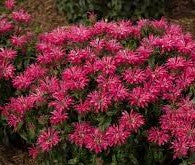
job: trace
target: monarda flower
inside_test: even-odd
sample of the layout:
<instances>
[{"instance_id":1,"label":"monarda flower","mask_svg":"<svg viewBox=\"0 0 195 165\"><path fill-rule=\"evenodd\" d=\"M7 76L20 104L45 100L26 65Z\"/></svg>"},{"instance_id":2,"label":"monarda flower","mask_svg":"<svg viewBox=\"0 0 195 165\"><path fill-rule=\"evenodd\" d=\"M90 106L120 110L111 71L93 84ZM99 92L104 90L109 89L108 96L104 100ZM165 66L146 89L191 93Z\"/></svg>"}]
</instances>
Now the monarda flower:
<instances>
[{"instance_id":1,"label":"monarda flower","mask_svg":"<svg viewBox=\"0 0 195 165\"><path fill-rule=\"evenodd\" d=\"M62 73L63 80L64 80L66 85L68 89L75 90L82 89L88 84L89 80L87 77L87 76L81 67L74 67L76 66L68 68Z\"/></svg>"},{"instance_id":2,"label":"monarda flower","mask_svg":"<svg viewBox=\"0 0 195 165\"><path fill-rule=\"evenodd\" d=\"M61 111L64 110L64 111L68 109L72 103L73 101L73 100L70 96L65 93L63 92L65 91L59 91L61 92L56 92L53 94L52 95L52 96L54 100L55 101L51 101L48 105L50 106L48 107L53 107L57 110Z\"/></svg>"},{"instance_id":3,"label":"monarda flower","mask_svg":"<svg viewBox=\"0 0 195 165\"><path fill-rule=\"evenodd\" d=\"M174 58L169 58L166 64L167 67L172 70L180 70L188 66L188 62L182 57L172 57Z\"/></svg>"},{"instance_id":4,"label":"monarda flower","mask_svg":"<svg viewBox=\"0 0 195 165\"><path fill-rule=\"evenodd\" d=\"M53 63L58 62L64 58L65 54L64 50L62 50L64 49L58 46L54 46L56 47L47 47L47 49L43 50L43 52L38 55L37 62L41 64L49 64Z\"/></svg>"},{"instance_id":5,"label":"monarda flower","mask_svg":"<svg viewBox=\"0 0 195 165\"><path fill-rule=\"evenodd\" d=\"M39 150L37 147L33 146L34 147L31 147L28 149L29 155L30 156L34 159L37 157L40 151Z\"/></svg>"},{"instance_id":6,"label":"monarda flower","mask_svg":"<svg viewBox=\"0 0 195 165\"><path fill-rule=\"evenodd\" d=\"M28 39L29 38L25 35L21 35L23 36L11 36L11 39L10 40L13 46L21 48L27 43Z\"/></svg>"},{"instance_id":7,"label":"monarda flower","mask_svg":"<svg viewBox=\"0 0 195 165\"><path fill-rule=\"evenodd\" d=\"M130 104L136 106L143 108L147 107L149 103L153 102L153 94L147 89L140 87L136 87L136 89L135 87L129 95Z\"/></svg>"},{"instance_id":8,"label":"monarda flower","mask_svg":"<svg viewBox=\"0 0 195 165\"><path fill-rule=\"evenodd\" d=\"M95 111L93 112L99 113L97 112L102 112L106 111L109 106L110 104L111 106L111 97L106 94L107 93L102 93L98 91L95 91L91 93L87 96L87 101L92 109Z\"/></svg>"},{"instance_id":9,"label":"monarda flower","mask_svg":"<svg viewBox=\"0 0 195 165\"><path fill-rule=\"evenodd\" d=\"M108 128L105 133L105 137L107 142L108 142L108 144L110 147L123 144L125 143L127 139L130 135L130 131L126 129L122 126L121 125L117 126L119 125L116 125L112 126L108 127Z\"/></svg>"},{"instance_id":10,"label":"monarda flower","mask_svg":"<svg viewBox=\"0 0 195 165\"><path fill-rule=\"evenodd\" d=\"M100 75L97 79L98 85L101 90L111 97L114 101L118 101L126 99L128 95L128 91L123 85L120 79L118 78L120 77L115 76L111 76L107 78L105 77L107 76L104 76Z\"/></svg>"},{"instance_id":11,"label":"monarda flower","mask_svg":"<svg viewBox=\"0 0 195 165\"><path fill-rule=\"evenodd\" d=\"M70 30L68 35L67 38L73 42L82 42L86 41L90 39L92 35L92 31L88 28L80 25L81 26L71 26L69 30Z\"/></svg>"},{"instance_id":12,"label":"monarda flower","mask_svg":"<svg viewBox=\"0 0 195 165\"><path fill-rule=\"evenodd\" d=\"M51 112L51 115L50 120L51 124L56 125L60 124L65 121L68 117L68 115L65 111L61 110L55 110Z\"/></svg>"},{"instance_id":13,"label":"monarda flower","mask_svg":"<svg viewBox=\"0 0 195 165\"><path fill-rule=\"evenodd\" d=\"M95 68L100 71L104 74L110 75L108 74L114 74L116 69L116 67L115 63L114 58L110 57L103 57L102 60L97 61L95 64Z\"/></svg>"},{"instance_id":14,"label":"monarda flower","mask_svg":"<svg viewBox=\"0 0 195 165\"><path fill-rule=\"evenodd\" d=\"M5 2L5 6L8 10L12 10L15 6L16 2L15 0L6 0Z\"/></svg>"},{"instance_id":15,"label":"monarda flower","mask_svg":"<svg viewBox=\"0 0 195 165\"><path fill-rule=\"evenodd\" d=\"M13 79L13 83L14 87L19 88L17 89L28 88L30 84L37 80L46 74L47 70L47 69L44 68L39 65L35 64L30 64L32 65L28 66L24 72L24 73L21 74L17 76Z\"/></svg>"},{"instance_id":16,"label":"monarda flower","mask_svg":"<svg viewBox=\"0 0 195 165\"><path fill-rule=\"evenodd\" d=\"M114 40L105 41L105 49L111 52L115 53L121 49L122 47L120 43L116 40L112 39Z\"/></svg>"},{"instance_id":17,"label":"monarda flower","mask_svg":"<svg viewBox=\"0 0 195 165\"><path fill-rule=\"evenodd\" d=\"M169 135L163 131L158 129L159 128L151 128L148 132L148 139L150 142L154 142L158 144L158 145L162 145L166 143L169 139Z\"/></svg>"},{"instance_id":18,"label":"monarda flower","mask_svg":"<svg viewBox=\"0 0 195 165\"><path fill-rule=\"evenodd\" d=\"M85 60L89 60L88 59L93 57L94 56L95 58L95 55L91 49L89 48L84 48L86 49L81 49L71 50L69 54L67 56L69 57L67 57L70 62L74 64L79 64L85 61Z\"/></svg>"},{"instance_id":19,"label":"monarda flower","mask_svg":"<svg viewBox=\"0 0 195 165\"><path fill-rule=\"evenodd\" d=\"M86 137L87 136L92 133L93 133L93 129L95 129L89 125L91 124L84 122L80 123L75 123L74 126L74 132L70 134L69 135L69 139L71 142L76 144L80 146L81 147L87 144Z\"/></svg>"},{"instance_id":20,"label":"monarda flower","mask_svg":"<svg viewBox=\"0 0 195 165\"><path fill-rule=\"evenodd\" d=\"M92 151L95 151L95 153L99 153L102 152L102 151L107 149L108 145L107 141L106 141L104 133L97 128L93 128L95 129L91 132L89 133L91 134L86 135L85 140L87 141L85 142L86 148L87 148Z\"/></svg>"},{"instance_id":21,"label":"monarda flower","mask_svg":"<svg viewBox=\"0 0 195 165\"><path fill-rule=\"evenodd\" d=\"M130 84L138 84L142 83L147 80L148 76L148 74L146 70L136 69L127 69L129 70L125 70L125 72L123 74L124 80L125 80Z\"/></svg>"},{"instance_id":22,"label":"monarda flower","mask_svg":"<svg viewBox=\"0 0 195 165\"><path fill-rule=\"evenodd\" d=\"M41 131L37 141L37 146L40 147L41 150L44 151L48 152L49 151L60 142L59 132L55 130L52 128L48 128L47 130L43 130Z\"/></svg>"},{"instance_id":23,"label":"monarda flower","mask_svg":"<svg viewBox=\"0 0 195 165\"><path fill-rule=\"evenodd\" d=\"M90 40L90 45L94 50L95 48L95 51L99 53L102 49L103 50L106 44L106 41L102 39L98 38L95 39L91 41Z\"/></svg>"},{"instance_id":24,"label":"monarda flower","mask_svg":"<svg viewBox=\"0 0 195 165\"><path fill-rule=\"evenodd\" d=\"M126 111L122 113L122 117L120 118L119 123L120 127L122 127L127 130L131 132L136 132L140 126L141 127L145 122L144 119L142 115L136 112L132 111L129 113Z\"/></svg>"},{"instance_id":25,"label":"monarda flower","mask_svg":"<svg viewBox=\"0 0 195 165\"><path fill-rule=\"evenodd\" d=\"M1 59L0 57L0 62L5 59L10 60L14 59L16 57L17 53L15 50L8 48L3 48L1 49L0 50L0 55Z\"/></svg>"},{"instance_id":26,"label":"monarda flower","mask_svg":"<svg viewBox=\"0 0 195 165\"><path fill-rule=\"evenodd\" d=\"M27 13L29 12L27 12L22 9L20 9L20 10L12 12L12 16L13 20L17 21L18 22L28 24L29 23L31 18L30 14Z\"/></svg>"},{"instance_id":27,"label":"monarda flower","mask_svg":"<svg viewBox=\"0 0 195 165\"><path fill-rule=\"evenodd\" d=\"M7 20L7 18L0 18L0 34L4 34L10 32L13 28L13 27L12 23Z\"/></svg>"},{"instance_id":28,"label":"monarda flower","mask_svg":"<svg viewBox=\"0 0 195 165\"><path fill-rule=\"evenodd\" d=\"M1 74L0 72L0 78L4 77L5 79L9 79L14 77L15 68L14 65L5 63L2 65L0 65Z\"/></svg>"}]
</instances>

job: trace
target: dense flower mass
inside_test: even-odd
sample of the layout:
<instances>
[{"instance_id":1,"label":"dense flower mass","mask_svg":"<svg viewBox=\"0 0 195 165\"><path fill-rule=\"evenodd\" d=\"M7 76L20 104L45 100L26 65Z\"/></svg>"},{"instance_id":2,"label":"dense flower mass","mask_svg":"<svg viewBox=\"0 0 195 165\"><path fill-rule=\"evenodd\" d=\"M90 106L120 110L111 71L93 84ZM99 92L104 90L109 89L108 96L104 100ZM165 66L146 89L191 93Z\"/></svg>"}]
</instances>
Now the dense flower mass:
<instances>
[{"instance_id":1,"label":"dense flower mass","mask_svg":"<svg viewBox=\"0 0 195 165\"><path fill-rule=\"evenodd\" d=\"M161 130L153 128L148 132L150 141L155 142L161 145L168 142L169 141L171 141L171 147L174 151L174 157L180 157L185 156L187 155L189 150L194 150L195 148L195 130L194 126L195 116L195 104L187 98L188 99L183 99L174 106L176 107L171 107L170 105L166 105L163 109L163 114L160 118L160 128Z\"/></svg>"},{"instance_id":2,"label":"dense flower mass","mask_svg":"<svg viewBox=\"0 0 195 165\"><path fill-rule=\"evenodd\" d=\"M148 142L154 142L161 146L165 144L169 143L170 149L173 149L175 158L188 155L191 150L195 151L195 133L194 129L195 111L193 102L186 98L194 86L195 78L195 43L189 34L184 34L179 26L169 24L163 19L157 21L141 20L134 24L129 21L108 22L100 21L91 26L74 25L66 27L58 28L52 31L40 35L36 44L36 57L21 73L15 72L13 61L16 57L18 52L10 48L0 48L0 65L1 71L0 78L11 79L13 86L17 91L15 97L11 98L9 102L2 107L2 114L7 120L9 125L13 127L16 131L20 129L22 125L34 123L34 130L35 134L30 142L35 142L29 150L29 154L34 158L40 153L50 151L56 146L67 142L85 148L93 152L98 153L105 151L110 151L113 147L121 146L134 136L138 134L143 135L140 132L149 122L151 127L147 132L148 136ZM0 20L0 35L11 31L14 27L14 23L29 23L31 18L29 14L23 10L20 10L12 12L12 19L15 21L10 22L4 18ZM10 35L11 47L21 51L25 47L28 42L29 38L27 34L14 34ZM6 5L9 10L14 7L14 1L6 1ZM157 116L159 124L150 120Z\"/></svg>"}]
</instances>

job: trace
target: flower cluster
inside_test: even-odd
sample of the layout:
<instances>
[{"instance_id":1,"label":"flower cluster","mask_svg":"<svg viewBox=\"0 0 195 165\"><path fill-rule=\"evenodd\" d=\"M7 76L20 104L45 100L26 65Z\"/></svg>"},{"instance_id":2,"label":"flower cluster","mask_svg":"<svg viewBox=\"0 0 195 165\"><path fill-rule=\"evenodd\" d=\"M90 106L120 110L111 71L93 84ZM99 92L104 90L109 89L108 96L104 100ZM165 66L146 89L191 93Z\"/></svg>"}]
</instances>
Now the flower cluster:
<instances>
[{"instance_id":1,"label":"flower cluster","mask_svg":"<svg viewBox=\"0 0 195 165\"><path fill-rule=\"evenodd\" d=\"M188 102L179 103L193 84L195 80L195 43L189 34L183 34L181 28L175 25L170 25L163 18L159 21L140 20L134 25L130 21L108 22L100 21L91 26L86 27L81 25L75 25L58 28L48 33L41 34L36 45L36 58L33 64L29 65L22 73L18 73L13 79L13 86L20 92L18 96L10 99L10 102L2 108L2 113L9 123L15 130L19 129L19 125L31 122L37 124L36 132L41 132L33 138L35 143L28 153L35 158L41 152L48 152L61 141L63 144L67 139L72 143L98 153L118 145L124 144L131 135L136 133L140 127L147 123L148 119L144 119L146 112L150 105L157 103L158 101L165 102L170 105L163 109L164 114L160 118L161 128L153 127L148 133L148 138L150 142L155 142L162 145L170 141L175 153L175 157L186 155L190 149L194 149L194 109L189 106ZM31 17L22 10L12 12L12 18L17 22L28 23ZM12 46L22 48L28 40L28 37L15 35L11 39ZM100 128L100 118L105 121L109 115L110 121L106 125L104 130ZM175 111L170 106L177 103L182 106ZM11 25L4 29L0 25L0 32L10 31ZM15 57L14 53L7 53L10 58ZM67 130L66 126L70 127L74 130ZM7 20L3 20L2 23L6 24ZM181 124L183 129L178 129ZM4 48L2 52L6 52Z\"/></svg>"},{"instance_id":2,"label":"flower cluster","mask_svg":"<svg viewBox=\"0 0 195 165\"><path fill-rule=\"evenodd\" d=\"M119 124L117 125L115 124L108 127L104 132L99 129L92 126L88 123L84 122L82 123L78 123L74 124L75 130L74 128L74 132L69 135L69 139L76 144L81 147L84 146L90 150L95 152L98 153L108 148L108 147L112 147L118 145L124 144L129 136L132 134L130 133L136 132L138 128L144 124L144 121L143 116L133 111L130 112L130 114L126 111L124 111L121 118L119 120Z\"/></svg>"},{"instance_id":3,"label":"flower cluster","mask_svg":"<svg viewBox=\"0 0 195 165\"><path fill-rule=\"evenodd\" d=\"M22 28L21 23L25 24L30 21L30 15L22 9L18 11L13 11L15 6L16 1L14 0L6 0L4 6L5 4L5 7L8 11L8 13L1 16L0 19L0 39L1 41L1 37L6 37L9 42L4 45L4 46L0 48L0 65L1 71L0 78L5 78L6 80L14 77L16 68L13 64L15 59L18 54L17 50L22 48L28 41L30 39L31 33L26 33L26 29ZM10 19L11 14L12 15L12 19ZM11 43L13 45L10 45L10 41Z\"/></svg>"},{"instance_id":4,"label":"flower cluster","mask_svg":"<svg viewBox=\"0 0 195 165\"><path fill-rule=\"evenodd\" d=\"M157 143L160 145L162 145L168 142L172 143L171 144L171 147L174 151L174 156L175 158L185 156L189 153L187 152L191 150L193 152L195 148L195 129L194 125L195 119L195 104L187 98L188 99L182 99L180 102L173 106L169 105L166 105L163 109L163 114L160 118L160 128L151 128L148 132L149 136L148 137L149 141Z\"/></svg>"},{"instance_id":5,"label":"flower cluster","mask_svg":"<svg viewBox=\"0 0 195 165\"><path fill-rule=\"evenodd\" d=\"M0 79L3 78L7 79L12 78L13 78L14 74L15 68L13 64L13 61L17 54L17 52L15 50L7 48L2 48L0 51L0 67L1 71L0 75Z\"/></svg>"}]
</instances>

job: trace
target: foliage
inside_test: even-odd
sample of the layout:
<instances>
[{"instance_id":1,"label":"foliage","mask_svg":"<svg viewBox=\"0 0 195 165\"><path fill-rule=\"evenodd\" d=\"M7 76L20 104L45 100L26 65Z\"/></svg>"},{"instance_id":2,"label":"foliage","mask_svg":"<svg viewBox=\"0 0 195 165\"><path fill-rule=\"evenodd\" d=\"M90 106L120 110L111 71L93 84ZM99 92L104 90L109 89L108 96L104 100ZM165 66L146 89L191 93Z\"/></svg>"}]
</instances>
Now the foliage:
<instances>
[{"instance_id":1,"label":"foliage","mask_svg":"<svg viewBox=\"0 0 195 165\"><path fill-rule=\"evenodd\" d=\"M98 19L100 19L104 18L110 20L114 20L127 18L131 18L132 20L136 20L139 18L158 18L165 14L164 13L165 1L163 0L136 0L132 1L122 0L105 0L107 1L101 0L56 0L56 5L59 12L64 13L65 13L67 20L72 23L73 22L86 22L88 17L91 13L93 13L97 15Z\"/></svg>"}]
</instances>

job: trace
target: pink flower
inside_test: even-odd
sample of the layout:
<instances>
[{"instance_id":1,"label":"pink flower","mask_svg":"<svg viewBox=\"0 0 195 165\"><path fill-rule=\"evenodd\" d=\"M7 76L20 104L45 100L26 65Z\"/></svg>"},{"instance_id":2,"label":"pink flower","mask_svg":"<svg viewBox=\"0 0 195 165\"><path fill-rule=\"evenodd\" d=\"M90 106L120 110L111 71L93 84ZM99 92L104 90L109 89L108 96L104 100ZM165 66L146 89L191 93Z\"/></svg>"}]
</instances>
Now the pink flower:
<instances>
[{"instance_id":1,"label":"pink flower","mask_svg":"<svg viewBox=\"0 0 195 165\"><path fill-rule=\"evenodd\" d=\"M94 111L94 112L99 113L97 112L102 112L106 111L109 106L111 103L111 97L106 94L107 93L102 93L98 91L93 91L95 92L90 93L87 98L87 100L90 106Z\"/></svg>"},{"instance_id":2,"label":"pink flower","mask_svg":"<svg viewBox=\"0 0 195 165\"><path fill-rule=\"evenodd\" d=\"M188 153L189 147L186 141L184 140L176 140L172 142L172 147L171 147L174 151L174 158L179 158L187 155Z\"/></svg>"},{"instance_id":3,"label":"pink flower","mask_svg":"<svg viewBox=\"0 0 195 165\"><path fill-rule=\"evenodd\" d=\"M67 28L61 27L59 27L55 29L52 31L53 32L41 34L39 38L40 38L41 42L46 42L47 44L62 45L66 42L68 36L68 32Z\"/></svg>"},{"instance_id":4,"label":"pink flower","mask_svg":"<svg viewBox=\"0 0 195 165\"><path fill-rule=\"evenodd\" d=\"M109 35L115 38L119 39L123 39L129 36L130 36L131 32L132 24L130 21L119 21L121 22L113 23L108 23L106 31Z\"/></svg>"},{"instance_id":5,"label":"pink flower","mask_svg":"<svg viewBox=\"0 0 195 165\"><path fill-rule=\"evenodd\" d=\"M92 127L87 123L83 122L81 123L75 123L74 126L74 132L70 134L69 135L69 139L71 142L76 144L80 146L81 147L85 145L86 145L87 141L86 140L86 136L87 136L93 132L93 127Z\"/></svg>"},{"instance_id":6,"label":"pink flower","mask_svg":"<svg viewBox=\"0 0 195 165\"><path fill-rule=\"evenodd\" d=\"M60 142L59 132L53 129L54 128L49 128L46 130L42 130L38 138L37 142L37 146L39 146L42 150L47 152L49 151Z\"/></svg>"},{"instance_id":7,"label":"pink flower","mask_svg":"<svg viewBox=\"0 0 195 165\"><path fill-rule=\"evenodd\" d=\"M32 147L31 147L28 149L29 155L30 156L34 159L38 156L39 152L38 148L34 146Z\"/></svg>"},{"instance_id":8,"label":"pink flower","mask_svg":"<svg viewBox=\"0 0 195 165\"><path fill-rule=\"evenodd\" d=\"M87 101L83 103L80 103L74 106L75 110L80 114L84 114L90 111L91 108L89 103Z\"/></svg>"},{"instance_id":9,"label":"pink flower","mask_svg":"<svg viewBox=\"0 0 195 165\"><path fill-rule=\"evenodd\" d=\"M107 141L106 141L104 133L99 130L98 128L94 128L93 132L89 132L91 133L87 135L85 139L87 141L85 142L86 148L87 148L92 151L95 151L96 154L101 152L102 151L107 149L108 145Z\"/></svg>"},{"instance_id":10,"label":"pink flower","mask_svg":"<svg viewBox=\"0 0 195 165\"><path fill-rule=\"evenodd\" d=\"M12 23L7 20L7 18L0 18L0 34L8 33L9 32L13 29L13 27Z\"/></svg>"},{"instance_id":11,"label":"pink flower","mask_svg":"<svg viewBox=\"0 0 195 165\"><path fill-rule=\"evenodd\" d=\"M115 57L115 61L118 67L121 64L127 64L134 65L138 65L143 63L147 60L145 54L142 54L145 56L141 56L143 55L137 52L135 52L131 50L127 50L123 49L125 50L121 50L117 52Z\"/></svg>"},{"instance_id":12,"label":"pink flower","mask_svg":"<svg viewBox=\"0 0 195 165\"><path fill-rule=\"evenodd\" d=\"M148 132L148 139L150 142L154 142L158 144L158 145L162 145L166 143L166 141L167 143L169 139L169 135L163 131L158 129L159 128L152 127L154 128L151 128Z\"/></svg>"},{"instance_id":13,"label":"pink flower","mask_svg":"<svg viewBox=\"0 0 195 165\"><path fill-rule=\"evenodd\" d=\"M14 77L15 67L11 64L3 63L5 64L0 65L0 71L1 69L0 78L3 77L6 79L13 78Z\"/></svg>"},{"instance_id":14,"label":"pink flower","mask_svg":"<svg viewBox=\"0 0 195 165\"><path fill-rule=\"evenodd\" d=\"M87 49L81 49L71 50L69 54L68 55L68 59L71 63L75 64L79 64L92 57L95 56L90 48L85 48Z\"/></svg>"},{"instance_id":15,"label":"pink flower","mask_svg":"<svg viewBox=\"0 0 195 165\"><path fill-rule=\"evenodd\" d=\"M14 21L15 19L15 21L27 24L30 22L31 17L27 12L22 9L20 9L20 10L12 12L12 17Z\"/></svg>"},{"instance_id":16,"label":"pink flower","mask_svg":"<svg viewBox=\"0 0 195 165\"><path fill-rule=\"evenodd\" d=\"M107 127L109 128L106 131L105 136L106 140L108 143L108 144L110 147L118 145L124 144L127 139L130 135L130 131L124 129L124 127L119 126L121 125L117 126L114 125L114 126Z\"/></svg>"},{"instance_id":17,"label":"pink flower","mask_svg":"<svg viewBox=\"0 0 195 165\"><path fill-rule=\"evenodd\" d=\"M6 59L11 60L15 58L17 54L18 53L14 50L7 48L4 48L0 49L0 58L1 56L0 63L3 58L3 60Z\"/></svg>"},{"instance_id":18,"label":"pink flower","mask_svg":"<svg viewBox=\"0 0 195 165\"><path fill-rule=\"evenodd\" d=\"M95 64L95 68L98 70L102 71L103 74L114 74L116 69L116 67L115 63L114 58L110 57L103 57L102 60L97 61Z\"/></svg>"},{"instance_id":19,"label":"pink flower","mask_svg":"<svg viewBox=\"0 0 195 165\"><path fill-rule=\"evenodd\" d=\"M60 92L55 92L52 96L55 100L50 102L48 105L50 106L48 107L53 107L57 110L62 111L66 111L68 108L69 110L69 108L73 101L72 98L65 93L63 92L65 91L58 91Z\"/></svg>"},{"instance_id":20,"label":"pink flower","mask_svg":"<svg viewBox=\"0 0 195 165\"><path fill-rule=\"evenodd\" d=\"M147 81L148 75L148 74L146 70L137 69L133 69L131 70L130 69L126 70L123 74L124 80L125 80L130 84L138 84L143 83L146 79Z\"/></svg>"},{"instance_id":21,"label":"pink flower","mask_svg":"<svg viewBox=\"0 0 195 165\"><path fill-rule=\"evenodd\" d=\"M28 37L24 35L20 36L11 36L11 41L12 45L16 46L17 47L21 48L27 43L28 39Z\"/></svg>"},{"instance_id":22,"label":"pink flower","mask_svg":"<svg viewBox=\"0 0 195 165\"><path fill-rule=\"evenodd\" d=\"M132 111L129 113L126 111L122 113L122 117L120 118L119 123L120 127L124 127L123 128L128 130L126 131L130 131L137 132L138 128L142 126L145 122L143 116L138 113L137 113L133 111Z\"/></svg>"},{"instance_id":23,"label":"pink flower","mask_svg":"<svg viewBox=\"0 0 195 165\"><path fill-rule=\"evenodd\" d=\"M56 125L61 123L68 119L68 114L66 113L62 110L53 110L55 111L51 112L52 116L51 114L50 120L51 124Z\"/></svg>"},{"instance_id":24,"label":"pink flower","mask_svg":"<svg viewBox=\"0 0 195 165\"><path fill-rule=\"evenodd\" d=\"M123 86L121 81L120 80L117 76L111 76L107 78L104 76L100 75L97 79L98 85L102 90L103 91L115 101L118 101L126 99L128 95L127 89Z\"/></svg>"},{"instance_id":25,"label":"pink flower","mask_svg":"<svg viewBox=\"0 0 195 165\"><path fill-rule=\"evenodd\" d=\"M105 48L106 41L102 39L98 38L95 39L91 41L90 42L90 46L94 48L97 52L101 52L99 51L103 50L104 46Z\"/></svg>"},{"instance_id":26,"label":"pink flower","mask_svg":"<svg viewBox=\"0 0 195 165\"><path fill-rule=\"evenodd\" d=\"M31 64L23 73L17 76L13 79L13 83L14 87L19 88L17 89L28 88L30 84L37 80L46 74L47 70L48 69L43 68L39 65L35 64Z\"/></svg>"},{"instance_id":27,"label":"pink flower","mask_svg":"<svg viewBox=\"0 0 195 165\"><path fill-rule=\"evenodd\" d=\"M8 123L10 127L14 127L14 129L17 129L18 126L21 121L22 121L20 117L18 117L15 115L9 115L7 118Z\"/></svg>"},{"instance_id":28,"label":"pink flower","mask_svg":"<svg viewBox=\"0 0 195 165\"><path fill-rule=\"evenodd\" d=\"M49 44L47 48L46 46L44 50L43 48L43 52L40 54L39 55L37 59L38 63L43 64L50 64L56 62L58 62L64 58L65 54L64 50L60 47L58 46L52 47L51 48Z\"/></svg>"},{"instance_id":29,"label":"pink flower","mask_svg":"<svg viewBox=\"0 0 195 165\"><path fill-rule=\"evenodd\" d=\"M69 30L69 35L67 37L70 41L75 42L82 42L86 41L91 38L92 34L90 29L81 25L79 26L71 26Z\"/></svg>"},{"instance_id":30,"label":"pink flower","mask_svg":"<svg viewBox=\"0 0 195 165\"><path fill-rule=\"evenodd\" d=\"M188 62L182 57L172 57L174 58L169 58L166 65L169 69L175 70L179 70L184 68L188 66Z\"/></svg>"},{"instance_id":31,"label":"pink flower","mask_svg":"<svg viewBox=\"0 0 195 165\"><path fill-rule=\"evenodd\" d=\"M44 79L41 79L39 82L39 86L40 90L46 93L54 93L60 90L60 84L59 80L55 77L44 77Z\"/></svg>"},{"instance_id":32,"label":"pink flower","mask_svg":"<svg viewBox=\"0 0 195 165\"><path fill-rule=\"evenodd\" d=\"M132 91L129 95L130 104L133 105L144 108L148 106L149 103L153 101L153 94L147 89L139 87L137 87L132 90Z\"/></svg>"},{"instance_id":33,"label":"pink flower","mask_svg":"<svg viewBox=\"0 0 195 165\"><path fill-rule=\"evenodd\" d=\"M114 40L105 41L105 49L114 53L115 53L121 49L122 47L120 43L116 40L112 39Z\"/></svg>"},{"instance_id":34,"label":"pink flower","mask_svg":"<svg viewBox=\"0 0 195 165\"><path fill-rule=\"evenodd\" d=\"M81 67L72 66L74 67L67 68L62 74L63 80L64 80L66 85L68 89L75 90L82 89L87 85L89 80L88 79L85 73Z\"/></svg>"},{"instance_id":35,"label":"pink flower","mask_svg":"<svg viewBox=\"0 0 195 165\"><path fill-rule=\"evenodd\" d=\"M10 10L12 10L15 6L15 2L16 4L15 0L6 0L5 3L5 7Z\"/></svg>"}]
</instances>

